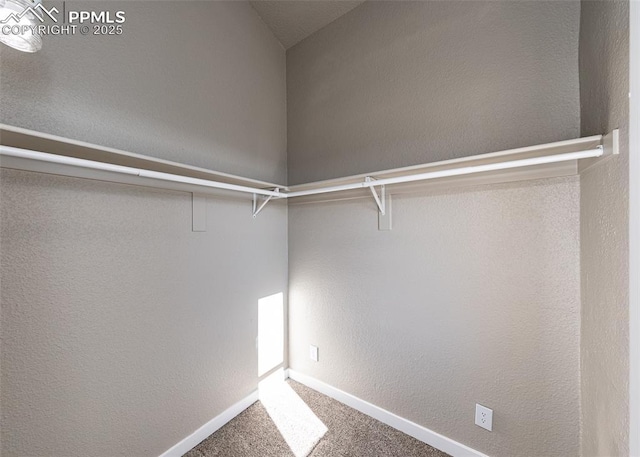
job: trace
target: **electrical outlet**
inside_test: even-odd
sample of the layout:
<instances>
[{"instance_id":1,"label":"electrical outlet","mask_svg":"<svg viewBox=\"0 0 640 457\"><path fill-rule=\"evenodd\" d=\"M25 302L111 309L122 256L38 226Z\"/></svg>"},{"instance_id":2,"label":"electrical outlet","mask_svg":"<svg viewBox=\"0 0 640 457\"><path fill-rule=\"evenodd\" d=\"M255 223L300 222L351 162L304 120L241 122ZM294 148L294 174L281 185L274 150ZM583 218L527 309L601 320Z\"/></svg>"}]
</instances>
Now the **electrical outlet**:
<instances>
[{"instance_id":1,"label":"electrical outlet","mask_svg":"<svg viewBox=\"0 0 640 457\"><path fill-rule=\"evenodd\" d=\"M319 357L318 352L319 351L317 346L311 345L310 346L310 357L313 361L317 362L319 361Z\"/></svg>"},{"instance_id":2,"label":"electrical outlet","mask_svg":"<svg viewBox=\"0 0 640 457\"><path fill-rule=\"evenodd\" d=\"M475 424L489 431L492 431L492 422L493 410L479 404L476 404L475 420Z\"/></svg>"}]
</instances>

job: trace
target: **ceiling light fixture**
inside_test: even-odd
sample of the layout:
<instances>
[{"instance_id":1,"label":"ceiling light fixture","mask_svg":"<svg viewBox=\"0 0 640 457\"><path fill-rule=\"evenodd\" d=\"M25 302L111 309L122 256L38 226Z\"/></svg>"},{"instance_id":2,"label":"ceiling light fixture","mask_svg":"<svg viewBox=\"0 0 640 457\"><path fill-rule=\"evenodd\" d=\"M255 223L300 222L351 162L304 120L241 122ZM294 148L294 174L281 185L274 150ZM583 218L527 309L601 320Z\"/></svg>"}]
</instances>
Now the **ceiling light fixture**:
<instances>
[{"instance_id":1,"label":"ceiling light fixture","mask_svg":"<svg viewBox=\"0 0 640 457\"><path fill-rule=\"evenodd\" d=\"M41 49L42 45L42 37L34 32L34 26L40 25L35 13L40 5L40 0L31 1L29 0L0 0L0 42L1 42L15 49L25 52L35 52Z\"/></svg>"}]
</instances>

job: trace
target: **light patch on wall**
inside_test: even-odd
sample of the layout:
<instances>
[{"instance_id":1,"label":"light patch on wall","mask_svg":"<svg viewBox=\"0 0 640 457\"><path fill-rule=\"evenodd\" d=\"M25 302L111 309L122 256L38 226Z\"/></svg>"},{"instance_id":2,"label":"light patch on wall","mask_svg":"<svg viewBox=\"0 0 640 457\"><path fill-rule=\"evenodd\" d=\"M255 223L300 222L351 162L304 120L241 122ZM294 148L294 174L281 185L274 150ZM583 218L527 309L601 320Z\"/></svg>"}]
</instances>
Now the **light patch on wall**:
<instances>
[{"instance_id":1,"label":"light patch on wall","mask_svg":"<svg viewBox=\"0 0 640 457\"><path fill-rule=\"evenodd\" d=\"M261 376L284 362L284 322L283 299L283 293L279 293L259 299L258 304L258 375Z\"/></svg>"},{"instance_id":2,"label":"light patch on wall","mask_svg":"<svg viewBox=\"0 0 640 457\"><path fill-rule=\"evenodd\" d=\"M284 371L280 369L259 383L259 399L292 452L297 457L307 457L328 430L324 423L317 417L309 407L284 380Z\"/></svg>"}]
</instances>

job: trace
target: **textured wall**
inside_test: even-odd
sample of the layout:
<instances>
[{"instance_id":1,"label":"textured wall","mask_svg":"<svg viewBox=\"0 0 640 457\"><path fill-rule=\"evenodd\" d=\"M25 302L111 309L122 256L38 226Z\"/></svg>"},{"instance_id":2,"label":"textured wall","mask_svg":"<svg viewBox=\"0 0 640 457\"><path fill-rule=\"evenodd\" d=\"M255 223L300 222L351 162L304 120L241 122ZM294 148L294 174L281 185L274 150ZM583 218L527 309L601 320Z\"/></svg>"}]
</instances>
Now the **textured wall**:
<instances>
[{"instance_id":1,"label":"textured wall","mask_svg":"<svg viewBox=\"0 0 640 457\"><path fill-rule=\"evenodd\" d=\"M393 202L394 229L390 232L378 232L376 206L371 200L361 200L289 206L290 290L290 366L410 420L493 456L579 456L579 336L580 332L579 185L576 177L479 188L464 191L396 197ZM494 430L491 434L473 424L475 402L494 408ZM314 363L308 356L309 343L320 347L320 362Z\"/></svg>"},{"instance_id":2,"label":"textured wall","mask_svg":"<svg viewBox=\"0 0 640 457\"><path fill-rule=\"evenodd\" d=\"M581 354L582 380L582 453L585 457L600 456L628 456L629 417L628 404L629 373L628 352L629 345L628 322L628 140L629 3L625 1L598 2L582 1L580 44L580 79L582 112L581 121L582 135L610 132L614 128L621 129L621 155L581 175L581 215L582 323Z\"/></svg>"},{"instance_id":3,"label":"textured wall","mask_svg":"<svg viewBox=\"0 0 640 457\"><path fill-rule=\"evenodd\" d=\"M566 139L579 137L578 44L580 2L504 2L469 1L425 2L374 1L366 2L287 51L288 145L289 185L298 183Z\"/></svg>"},{"instance_id":4,"label":"textured wall","mask_svg":"<svg viewBox=\"0 0 640 457\"><path fill-rule=\"evenodd\" d=\"M42 50L36 54L25 54L3 46L0 52L0 122L235 174L281 183L286 181L286 137L285 58L282 47L247 2L174 1L92 2L68 2L67 8L125 10L126 18L123 36L106 36L46 37Z\"/></svg>"},{"instance_id":5,"label":"textured wall","mask_svg":"<svg viewBox=\"0 0 640 457\"><path fill-rule=\"evenodd\" d=\"M375 205L370 200L296 205L289 207L290 327L290 366L492 456L578 456L580 440L580 324L579 181L575 178L396 197L393 203L394 229L390 232L377 232ZM578 33L580 10L579 2L367 2L287 51L289 179L292 183L516 147L579 136ZM490 433L473 425L474 403L479 402L494 408L495 431ZM308 358L308 344L319 344L321 362L314 364ZM543 416L529 414L543 409Z\"/></svg>"},{"instance_id":6,"label":"textured wall","mask_svg":"<svg viewBox=\"0 0 640 457\"><path fill-rule=\"evenodd\" d=\"M191 232L191 194L3 170L1 184L0 264L1 268L1 390L2 412L1 449L2 457L157 456L256 388L257 356L255 349L258 299L287 288L287 207L271 203L254 221L249 200L208 198L208 232ZM46 38L43 50L30 56L1 46L0 102L2 122L248 176L279 181L285 180L285 61L283 49L247 2L108 2L109 9L125 9L128 17L123 37Z\"/></svg>"},{"instance_id":7,"label":"textured wall","mask_svg":"<svg viewBox=\"0 0 640 457\"><path fill-rule=\"evenodd\" d=\"M266 0L255 0L250 3L285 48L289 48L362 3L365 0L306 0L302 2L298 1Z\"/></svg>"},{"instance_id":8,"label":"textured wall","mask_svg":"<svg viewBox=\"0 0 640 457\"><path fill-rule=\"evenodd\" d=\"M2 324L2 457L157 456L257 388L257 299L286 289L287 209L282 203L268 207L254 221L250 212L250 202L209 197L207 205L208 232L191 232L191 198L189 194L2 169L0 248Z\"/></svg>"}]
</instances>

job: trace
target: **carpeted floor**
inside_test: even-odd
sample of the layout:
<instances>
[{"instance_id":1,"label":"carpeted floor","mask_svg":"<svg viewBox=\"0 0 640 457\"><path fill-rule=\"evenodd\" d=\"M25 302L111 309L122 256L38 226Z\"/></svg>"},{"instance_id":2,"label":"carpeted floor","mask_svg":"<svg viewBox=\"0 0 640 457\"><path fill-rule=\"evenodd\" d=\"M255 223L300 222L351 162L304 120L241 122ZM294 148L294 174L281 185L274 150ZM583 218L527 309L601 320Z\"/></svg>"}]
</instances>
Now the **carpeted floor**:
<instances>
[{"instance_id":1,"label":"carpeted floor","mask_svg":"<svg viewBox=\"0 0 640 457\"><path fill-rule=\"evenodd\" d=\"M289 379L288 385L309 407L328 430L311 451L309 457L446 457L448 455L330 398ZM185 455L185 457L294 457L294 454L271 418L262 403L258 401L215 433Z\"/></svg>"}]
</instances>

